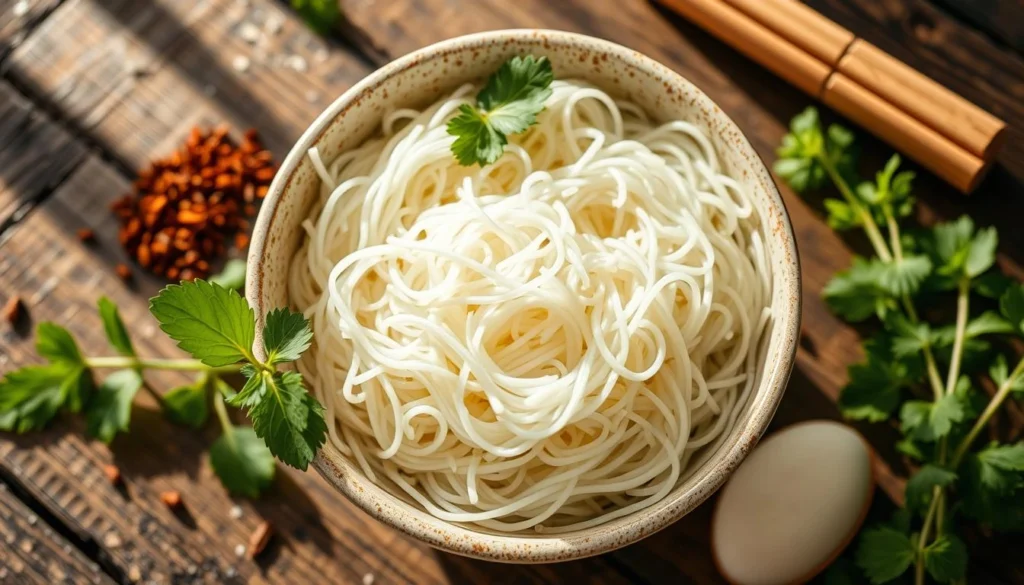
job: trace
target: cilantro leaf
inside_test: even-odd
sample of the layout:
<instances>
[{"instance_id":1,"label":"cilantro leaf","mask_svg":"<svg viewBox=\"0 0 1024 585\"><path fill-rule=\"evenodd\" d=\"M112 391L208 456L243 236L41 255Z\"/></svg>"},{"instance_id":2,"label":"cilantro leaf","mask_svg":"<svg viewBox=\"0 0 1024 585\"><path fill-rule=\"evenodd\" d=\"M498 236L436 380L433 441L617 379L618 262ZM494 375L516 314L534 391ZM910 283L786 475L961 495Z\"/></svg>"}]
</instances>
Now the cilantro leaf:
<instances>
[{"instance_id":1,"label":"cilantro leaf","mask_svg":"<svg viewBox=\"0 0 1024 585\"><path fill-rule=\"evenodd\" d=\"M1002 314L1009 322L1017 335L1024 335L1024 284L1017 283L1006 290L1000 298L1000 310Z\"/></svg>"},{"instance_id":2,"label":"cilantro leaf","mask_svg":"<svg viewBox=\"0 0 1024 585\"><path fill-rule=\"evenodd\" d=\"M507 135L522 132L536 122L536 115L542 111L546 100L552 93L550 86L554 78L551 63L546 57L536 57L529 55L514 57L503 64L490 78L477 97L479 106L486 112L487 119L497 131Z\"/></svg>"},{"instance_id":3,"label":"cilantro leaf","mask_svg":"<svg viewBox=\"0 0 1024 585\"><path fill-rule=\"evenodd\" d=\"M313 334L308 321L301 313L295 313L283 308L269 312L266 317L263 334L268 363L277 363L297 360L310 346Z\"/></svg>"},{"instance_id":4,"label":"cilantro leaf","mask_svg":"<svg viewBox=\"0 0 1024 585\"><path fill-rule=\"evenodd\" d=\"M174 423L199 429L204 425L209 416L208 391L209 380L203 375L196 383L182 386L173 389L163 396L163 405L165 416Z\"/></svg>"},{"instance_id":5,"label":"cilantro leaf","mask_svg":"<svg viewBox=\"0 0 1024 585\"><path fill-rule=\"evenodd\" d=\"M829 198L824 200L823 203L827 213L827 223L829 227L838 231L853 229L863 225L863 219L852 206L842 200Z\"/></svg>"},{"instance_id":6,"label":"cilantro leaf","mask_svg":"<svg viewBox=\"0 0 1024 585\"><path fill-rule=\"evenodd\" d=\"M911 400L904 403L900 411L901 428L904 433L914 440L932 442L948 434L952 429L954 423L964 420L964 410L960 397L955 394L949 394L934 402Z\"/></svg>"},{"instance_id":7,"label":"cilantro leaf","mask_svg":"<svg viewBox=\"0 0 1024 585\"><path fill-rule=\"evenodd\" d=\"M476 164L490 164L496 161L501 155L507 142L507 137L488 124L484 114L475 108L465 104L460 107L458 116L449 121L447 128L448 134L455 135L456 139L452 146L452 151L460 165L469 166Z\"/></svg>"},{"instance_id":8,"label":"cilantro leaf","mask_svg":"<svg viewBox=\"0 0 1024 585\"><path fill-rule=\"evenodd\" d=\"M241 390L231 396L226 396L227 403L235 407L248 409L257 404L263 399L267 391L267 387L266 380L262 372L258 372L253 366L247 365L242 368L241 373L247 377L247 381Z\"/></svg>"},{"instance_id":9,"label":"cilantro leaf","mask_svg":"<svg viewBox=\"0 0 1024 585\"><path fill-rule=\"evenodd\" d=\"M1009 322L997 313L993 311L987 311L967 322L964 335L968 338L974 338L982 335L1011 333L1013 329Z\"/></svg>"},{"instance_id":10,"label":"cilantro leaf","mask_svg":"<svg viewBox=\"0 0 1024 585\"><path fill-rule=\"evenodd\" d=\"M777 151L779 158L773 166L773 171L795 191L802 192L819 188L827 181L826 170L818 159L825 151L825 139L821 129L817 109L809 107L793 118L790 124L790 132L783 137L781 145Z\"/></svg>"},{"instance_id":11,"label":"cilantro leaf","mask_svg":"<svg viewBox=\"0 0 1024 585\"><path fill-rule=\"evenodd\" d=\"M39 355L54 363L63 363L75 365L80 365L85 362L72 336L66 329L51 322L42 322L37 327L36 349Z\"/></svg>"},{"instance_id":12,"label":"cilantro leaf","mask_svg":"<svg viewBox=\"0 0 1024 585\"><path fill-rule=\"evenodd\" d=\"M912 212L914 200L910 195L915 174L911 171L897 173L901 160L898 154L893 154L883 169L876 174L874 182L864 182L857 187L857 194L863 201L876 210L876 218L883 224L886 220L885 209L896 217L906 217Z\"/></svg>"},{"instance_id":13,"label":"cilantro leaf","mask_svg":"<svg viewBox=\"0 0 1024 585\"><path fill-rule=\"evenodd\" d=\"M989 374L995 384L1000 387L1006 382L1009 376L1009 368L1005 358L1001 353L995 359L989 370ZM1011 391L1019 393L1024 392L1024 376L1017 376L1011 384Z\"/></svg>"},{"instance_id":14,"label":"cilantro leaf","mask_svg":"<svg viewBox=\"0 0 1024 585\"><path fill-rule=\"evenodd\" d=\"M883 263L878 276L878 281L882 288L893 296L900 296L906 294L914 294L932 271L932 264L928 257L923 255L906 255L901 259L892 261L887 263Z\"/></svg>"},{"instance_id":15,"label":"cilantro leaf","mask_svg":"<svg viewBox=\"0 0 1024 585\"><path fill-rule=\"evenodd\" d=\"M229 492L255 498L271 484L275 471L274 457L264 442L251 428L242 426L229 426L210 448L210 462L215 472Z\"/></svg>"},{"instance_id":16,"label":"cilantro leaf","mask_svg":"<svg viewBox=\"0 0 1024 585\"><path fill-rule=\"evenodd\" d=\"M938 224L932 229L930 236L922 239L922 245L929 254L935 267L939 289L953 288L960 277L972 278L982 275L993 265L999 236L994 228L979 229L976 233L973 220L967 216L962 216L956 221Z\"/></svg>"},{"instance_id":17,"label":"cilantro leaf","mask_svg":"<svg viewBox=\"0 0 1024 585\"><path fill-rule=\"evenodd\" d=\"M109 445L118 431L127 431L129 426L131 405L135 395L143 383L142 377L136 369L124 369L112 373L100 384L95 395L86 409L87 433Z\"/></svg>"},{"instance_id":18,"label":"cilantro leaf","mask_svg":"<svg viewBox=\"0 0 1024 585\"><path fill-rule=\"evenodd\" d=\"M207 365L215 367L229 365L245 360L253 360L251 351L255 335L255 317L247 302L234 291L200 280L167 286L150 302L150 310L160 323L161 329L177 342L179 347Z\"/></svg>"},{"instance_id":19,"label":"cilantro leaf","mask_svg":"<svg viewBox=\"0 0 1024 585\"><path fill-rule=\"evenodd\" d=\"M895 358L890 344L877 340L873 343L866 344L867 358L865 362L852 365L848 368L849 382L842 390L837 404L844 416L851 419L867 420L871 422L879 422L889 419L900 403L900 390L907 384L909 368L906 363Z\"/></svg>"},{"instance_id":20,"label":"cilantro leaf","mask_svg":"<svg viewBox=\"0 0 1024 585\"><path fill-rule=\"evenodd\" d=\"M291 0L291 6L311 29L320 34L325 34L329 32L340 22L342 15L339 0Z\"/></svg>"},{"instance_id":21,"label":"cilantro leaf","mask_svg":"<svg viewBox=\"0 0 1024 585\"><path fill-rule=\"evenodd\" d=\"M126 328L121 318L116 305L105 296L99 299L98 304L99 312L104 328L107 337L112 347L121 355L134 357L136 354Z\"/></svg>"},{"instance_id":22,"label":"cilantro leaf","mask_svg":"<svg viewBox=\"0 0 1024 585\"><path fill-rule=\"evenodd\" d=\"M74 412L80 408L92 386L91 372L83 367L58 362L43 366L29 366L9 372L0 382L0 429L22 433L43 428L55 416L62 406L66 405Z\"/></svg>"},{"instance_id":23,"label":"cilantro leaf","mask_svg":"<svg viewBox=\"0 0 1024 585\"><path fill-rule=\"evenodd\" d=\"M230 259L225 264L221 272L208 279L210 283L219 285L225 288L235 290L241 290L244 288L246 275L246 261L241 259Z\"/></svg>"},{"instance_id":24,"label":"cilantro leaf","mask_svg":"<svg viewBox=\"0 0 1024 585\"><path fill-rule=\"evenodd\" d=\"M892 350L895 356L900 357L912 355L921 351L931 343L931 333L928 324L922 322L912 323L900 313L895 313L885 321L893 336L892 341Z\"/></svg>"},{"instance_id":25,"label":"cilantro leaf","mask_svg":"<svg viewBox=\"0 0 1024 585\"><path fill-rule=\"evenodd\" d=\"M968 553L964 542L953 534L946 533L940 535L929 545L924 549L924 561L925 567L931 577L940 583L946 583L963 578L966 574L968 559Z\"/></svg>"},{"instance_id":26,"label":"cilantro leaf","mask_svg":"<svg viewBox=\"0 0 1024 585\"><path fill-rule=\"evenodd\" d=\"M923 467L908 480L905 490L905 496L906 506L913 511L921 511L927 508L931 501L934 487L945 487L951 485L957 478L956 474L935 465L930 464Z\"/></svg>"},{"instance_id":27,"label":"cilantro leaf","mask_svg":"<svg viewBox=\"0 0 1024 585\"><path fill-rule=\"evenodd\" d=\"M961 483L965 512L970 516L999 530L1018 530L1024 528L1024 442L1011 445L1003 445L993 444L976 453L968 454L961 467L961 474L964 479Z\"/></svg>"},{"instance_id":28,"label":"cilantro leaf","mask_svg":"<svg viewBox=\"0 0 1024 585\"><path fill-rule=\"evenodd\" d=\"M991 270L972 280L972 286L975 292L984 297L998 300L1005 292L1010 287L1014 284L1014 280L1006 276L997 270Z\"/></svg>"},{"instance_id":29,"label":"cilantro leaf","mask_svg":"<svg viewBox=\"0 0 1024 585\"><path fill-rule=\"evenodd\" d=\"M822 292L823 297L831 310L840 317L851 322L860 322L874 315L884 317L895 305L891 292L880 285L882 274L886 269L885 264L877 260L866 260L862 258L855 258L850 269L839 273L826 285Z\"/></svg>"},{"instance_id":30,"label":"cilantro leaf","mask_svg":"<svg viewBox=\"0 0 1024 585\"><path fill-rule=\"evenodd\" d=\"M271 374L264 372L260 373L266 393L259 402L249 408L248 414L252 420L255 433L264 440L272 453L288 465L305 470L326 438L327 429L323 414L324 410L318 401L305 390L301 374L288 371Z\"/></svg>"},{"instance_id":31,"label":"cilantro leaf","mask_svg":"<svg viewBox=\"0 0 1024 585\"><path fill-rule=\"evenodd\" d=\"M456 137L451 150L461 165L490 164L497 160L504 151L508 135L521 133L536 122L536 117L544 108L544 103L553 91L549 88L554 78L551 63L546 57L518 56L505 62L488 80L477 96L477 108L466 104L460 107L458 116L448 122L447 133Z\"/></svg>"},{"instance_id":32,"label":"cilantro leaf","mask_svg":"<svg viewBox=\"0 0 1024 585\"><path fill-rule=\"evenodd\" d=\"M883 526L867 530L862 534L856 554L857 565L863 570L872 584L882 584L897 578L905 572L915 560L916 550L908 535L889 527Z\"/></svg>"}]
</instances>

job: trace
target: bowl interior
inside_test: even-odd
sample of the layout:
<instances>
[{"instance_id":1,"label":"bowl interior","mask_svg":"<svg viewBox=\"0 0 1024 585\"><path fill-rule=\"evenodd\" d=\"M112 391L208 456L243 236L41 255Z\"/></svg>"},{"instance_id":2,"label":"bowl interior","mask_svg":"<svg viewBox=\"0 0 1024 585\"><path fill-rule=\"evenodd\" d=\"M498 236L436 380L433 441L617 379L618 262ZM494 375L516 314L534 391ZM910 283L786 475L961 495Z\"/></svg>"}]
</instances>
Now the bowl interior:
<instances>
[{"instance_id":1,"label":"bowl interior","mask_svg":"<svg viewBox=\"0 0 1024 585\"><path fill-rule=\"evenodd\" d=\"M627 48L593 38L563 32L526 30L493 32L458 38L419 51L385 66L345 93L313 123L286 159L260 212L250 250L247 294L258 315L287 304L287 269L304 233L300 226L318 195L319 181L305 152L316 145L325 161L334 159L342 151L357 146L378 129L383 114L396 108L425 106L461 84L486 77L511 56L525 54L546 55L559 78L582 78L621 98L632 100L658 120L683 119L702 128L715 144L721 165L750 191L760 217L773 270L772 319L761 343L758 381L732 432L699 460L697 465L662 502L637 513L593 528L552 536L504 535L445 522L432 517L395 490L388 491L372 483L328 441L314 464L325 478L371 515L429 544L461 554L494 560L537 562L569 559L601 553L627 544L660 529L695 508L724 482L765 430L782 395L793 362L800 316L799 270L793 234L780 197L762 161L732 121L699 89L663 66Z\"/></svg>"}]
</instances>

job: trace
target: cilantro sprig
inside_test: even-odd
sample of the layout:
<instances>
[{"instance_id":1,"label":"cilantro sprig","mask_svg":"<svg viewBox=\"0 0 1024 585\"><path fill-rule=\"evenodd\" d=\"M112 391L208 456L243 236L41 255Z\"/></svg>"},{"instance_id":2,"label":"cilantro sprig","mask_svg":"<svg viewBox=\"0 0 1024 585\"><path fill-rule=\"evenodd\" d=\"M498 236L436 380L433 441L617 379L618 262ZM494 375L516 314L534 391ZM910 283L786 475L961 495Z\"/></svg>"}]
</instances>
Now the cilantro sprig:
<instances>
[{"instance_id":1,"label":"cilantro sprig","mask_svg":"<svg viewBox=\"0 0 1024 585\"><path fill-rule=\"evenodd\" d=\"M309 347L313 335L306 318L283 308L267 313L262 339L256 340L256 314L236 291L217 284L199 280L166 287L150 302L150 310L164 332L193 359L152 359L139 356L115 304L105 297L98 300L99 315L115 356L85 357L68 330L52 323L41 323L37 329L36 351L49 362L45 365L28 366L8 373L0 382L0 429L21 433L42 428L61 411L84 412L88 434L109 444L118 433L129 431L132 401L140 390L151 392L171 422L197 429L205 426L212 405L223 432L210 448L210 464L229 492L255 497L270 485L275 471L274 457L293 467L305 469L325 440L327 430L323 407L306 391L302 375L294 371L278 371L278 366L297 360ZM195 371L195 381L160 395L144 381L145 370ZM228 413L227 405L247 410L252 427L234 425ZM238 373L249 379L238 393L223 378ZM99 384L95 384L97 370L112 370ZM264 359L257 359L256 343L262 344Z\"/></svg>"},{"instance_id":2,"label":"cilantro sprig","mask_svg":"<svg viewBox=\"0 0 1024 585\"><path fill-rule=\"evenodd\" d=\"M906 483L905 506L886 524L869 527L860 535L854 560L862 574L850 582L888 583L911 573L916 584L962 582L968 569L968 549L956 532L969 520L1000 530L1024 530L1024 442L977 445L979 437L1007 400L1024 396L1024 362L1011 339L1024 337L1024 284L1014 282L994 268L999 236L994 228L980 228L967 216L926 229L905 229L914 208L913 172L901 170L897 154L871 179L859 180L856 170L856 146L852 132L834 124L823 130L816 110L810 108L794 118L778 152L775 173L798 193L832 184L841 197L823 200L829 226L837 230L861 230L874 252L870 258L855 258L850 268L836 275L822 290L825 302L836 315L850 322L876 324L878 330L864 345L865 361L849 367L849 381L840 394L839 408L847 418L875 422L894 421L904 435L896 449L908 456L913 472ZM984 383L997 388L991 397L980 389ZM942 322L943 313L952 313L952 322ZM975 302L984 306L983 310L971 309Z\"/></svg>"},{"instance_id":3,"label":"cilantro sprig","mask_svg":"<svg viewBox=\"0 0 1024 585\"><path fill-rule=\"evenodd\" d=\"M484 87L477 95L476 105L463 104L459 109L459 114L448 122L447 133L456 137L451 149L459 164L466 166L491 164L501 156L508 141L508 136L523 132L536 122L536 117L544 108L544 102L552 93L550 86L553 80L552 64L547 57L515 56L503 64L487 81Z\"/></svg>"}]
</instances>

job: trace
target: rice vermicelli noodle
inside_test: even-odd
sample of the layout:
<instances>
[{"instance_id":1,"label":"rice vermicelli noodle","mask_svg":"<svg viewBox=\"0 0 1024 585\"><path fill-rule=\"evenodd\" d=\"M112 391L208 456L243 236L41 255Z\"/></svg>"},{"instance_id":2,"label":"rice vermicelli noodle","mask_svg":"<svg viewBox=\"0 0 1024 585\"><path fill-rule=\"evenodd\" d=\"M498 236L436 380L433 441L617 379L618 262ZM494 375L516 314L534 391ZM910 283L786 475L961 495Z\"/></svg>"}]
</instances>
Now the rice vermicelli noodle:
<instances>
[{"instance_id":1,"label":"rice vermicelli noodle","mask_svg":"<svg viewBox=\"0 0 1024 585\"><path fill-rule=\"evenodd\" d=\"M502 158L482 168L458 166L445 125L462 104L472 103L478 86L467 85L423 110L401 109L384 117L380 134L329 162L309 151L322 184L289 276L289 301L312 321L315 342L298 365L327 411L330 441L377 483L390 483L436 517L504 532L528 530L557 533L596 525L648 506L664 497L726 437L755 385L756 353L769 319L771 271L757 214L742 185L722 171L709 137L688 121L654 122L635 104L619 101L585 82L557 80L535 125L510 139Z\"/></svg>"}]
</instances>

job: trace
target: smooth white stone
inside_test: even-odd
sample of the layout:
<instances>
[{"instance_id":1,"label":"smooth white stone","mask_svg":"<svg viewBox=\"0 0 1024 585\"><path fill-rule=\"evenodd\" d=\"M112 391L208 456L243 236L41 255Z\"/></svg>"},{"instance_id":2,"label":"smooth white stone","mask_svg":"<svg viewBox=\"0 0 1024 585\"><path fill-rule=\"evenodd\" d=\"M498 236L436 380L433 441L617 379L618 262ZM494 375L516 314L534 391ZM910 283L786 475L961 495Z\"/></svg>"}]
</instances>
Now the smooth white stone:
<instances>
[{"instance_id":1,"label":"smooth white stone","mask_svg":"<svg viewBox=\"0 0 1024 585\"><path fill-rule=\"evenodd\" d=\"M858 433L845 425L832 421L811 421L790 426L768 437L751 453L720 493L712 523L712 547L719 569L730 582L740 585L779 585L804 582L814 577L845 548L862 523L874 490L870 454L866 443Z\"/></svg>"}]
</instances>

